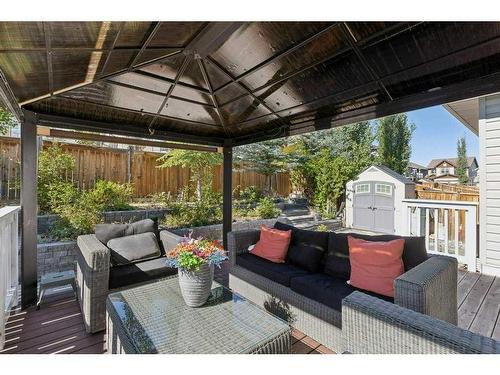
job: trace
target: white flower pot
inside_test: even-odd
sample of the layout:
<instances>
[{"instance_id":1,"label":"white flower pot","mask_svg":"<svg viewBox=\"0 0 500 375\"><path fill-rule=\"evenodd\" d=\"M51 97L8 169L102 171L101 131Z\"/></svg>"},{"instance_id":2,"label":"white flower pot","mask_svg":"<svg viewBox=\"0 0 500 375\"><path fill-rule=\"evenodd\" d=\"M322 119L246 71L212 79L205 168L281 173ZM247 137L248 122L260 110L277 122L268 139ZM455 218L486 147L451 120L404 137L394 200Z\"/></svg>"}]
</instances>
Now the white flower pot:
<instances>
[{"instance_id":1,"label":"white flower pot","mask_svg":"<svg viewBox=\"0 0 500 375\"><path fill-rule=\"evenodd\" d=\"M210 295L214 273L214 267L207 264L203 264L198 271L188 271L183 269L179 269L178 276L181 293L187 306L192 307L200 307L205 303Z\"/></svg>"}]
</instances>

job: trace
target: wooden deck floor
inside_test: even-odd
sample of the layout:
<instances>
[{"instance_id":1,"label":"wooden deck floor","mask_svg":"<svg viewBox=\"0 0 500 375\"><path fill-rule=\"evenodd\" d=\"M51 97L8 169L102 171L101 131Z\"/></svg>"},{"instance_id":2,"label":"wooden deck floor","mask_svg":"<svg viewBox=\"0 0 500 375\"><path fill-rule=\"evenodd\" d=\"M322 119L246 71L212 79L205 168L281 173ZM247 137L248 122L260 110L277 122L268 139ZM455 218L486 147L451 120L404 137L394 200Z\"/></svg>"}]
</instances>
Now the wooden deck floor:
<instances>
[{"instance_id":1,"label":"wooden deck floor","mask_svg":"<svg viewBox=\"0 0 500 375\"><path fill-rule=\"evenodd\" d=\"M22 311L17 311L9 318L6 328L6 344L4 350L0 353L24 353L28 354L45 353L79 353L100 354L105 352L105 338L103 333L89 335L85 331L79 306L71 291L66 289L54 292L48 296L38 312L33 308ZM458 286L459 326L500 341L500 278L474 273L458 270ZM319 354L332 352L317 342L298 331L294 330L292 352L298 354Z\"/></svg>"}]
</instances>

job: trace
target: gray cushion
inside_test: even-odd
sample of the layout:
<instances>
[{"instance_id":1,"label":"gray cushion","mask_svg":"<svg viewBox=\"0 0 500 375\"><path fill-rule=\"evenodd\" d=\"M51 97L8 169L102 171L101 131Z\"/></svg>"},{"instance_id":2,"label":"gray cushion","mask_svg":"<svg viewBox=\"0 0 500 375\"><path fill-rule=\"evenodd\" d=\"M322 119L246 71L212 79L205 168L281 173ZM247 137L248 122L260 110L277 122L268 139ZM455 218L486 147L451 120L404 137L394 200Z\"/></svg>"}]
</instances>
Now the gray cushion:
<instances>
[{"instance_id":1,"label":"gray cushion","mask_svg":"<svg viewBox=\"0 0 500 375\"><path fill-rule=\"evenodd\" d=\"M97 224L95 227L95 235L102 243L106 245L111 239L143 233L151 232L157 235L157 223L151 219L145 219L129 224Z\"/></svg>"},{"instance_id":2,"label":"gray cushion","mask_svg":"<svg viewBox=\"0 0 500 375\"><path fill-rule=\"evenodd\" d=\"M111 262L113 266L128 264L143 260L159 257L161 253L155 234L151 232L146 232L112 239L106 244L111 251Z\"/></svg>"}]
</instances>

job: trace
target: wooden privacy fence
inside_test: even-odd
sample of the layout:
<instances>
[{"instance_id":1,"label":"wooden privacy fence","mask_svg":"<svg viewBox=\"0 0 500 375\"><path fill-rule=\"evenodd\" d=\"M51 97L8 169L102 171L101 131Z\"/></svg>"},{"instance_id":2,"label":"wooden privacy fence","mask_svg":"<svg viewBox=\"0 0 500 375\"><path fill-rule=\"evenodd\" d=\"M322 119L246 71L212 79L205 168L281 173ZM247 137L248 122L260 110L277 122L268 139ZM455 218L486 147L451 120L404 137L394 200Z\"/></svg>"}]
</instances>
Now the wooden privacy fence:
<instances>
[{"instance_id":1,"label":"wooden privacy fence","mask_svg":"<svg viewBox=\"0 0 500 375\"><path fill-rule=\"evenodd\" d=\"M157 168L158 164L156 159L163 154L129 149L118 149L66 143L59 143L64 151L75 158L75 168L67 174L66 179L75 183L80 189L85 190L94 186L96 181L100 179L123 183L130 182L134 185L135 197L145 197L153 193L166 192L176 195L190 182L191 174L188 168L175 167L167 168ZM0 137L0 201L15 201L19 199L20 193L20 144L18 138ZM250 171L233 171L233 187L241 186L243 188L253 185L262 190L266 187L266 179L263 175ZM271 177L272 189L283 197L291 193L291 185L288 173L280 173ZM217 166L214 170L213 186L216 191L222 191L222 166ZM49 141L44 141L40 148L46 149L53 144Z\"/></svg>"}]
</instances>

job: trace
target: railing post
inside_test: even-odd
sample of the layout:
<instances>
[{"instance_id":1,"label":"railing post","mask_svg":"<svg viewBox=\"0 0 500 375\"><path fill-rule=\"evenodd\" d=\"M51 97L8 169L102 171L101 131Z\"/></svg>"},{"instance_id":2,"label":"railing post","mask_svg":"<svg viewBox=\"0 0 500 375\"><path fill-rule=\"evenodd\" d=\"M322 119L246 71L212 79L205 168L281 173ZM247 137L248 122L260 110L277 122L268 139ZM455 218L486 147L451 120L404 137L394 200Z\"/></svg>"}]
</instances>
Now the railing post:
<instances>
[{"instance_id":1,"label":"railing post","mask_svg":"<svg viewBox=\"0 0 500 375\"><path fill-rule=\"evenodd\" d=\"M476 230L477 214L477 207L471 207L465 210L465 255L466 263L468 271L472 272L476 272L476 256L477 234Z\"/></svg>"},{"instance_id":2,"label":"railing post","mask_svg":"<svg viewBox=\"0 0 500 375\"><path fill-rule=\"evenodd\" d=\"M32 112L28 111L24 111L24 119L21 125L21 153L22 167L21 190L22 226L21 273L21 299L23 308L36 304L37 296L37 132L36 115Z\"/></svg>"}]
</instances>

